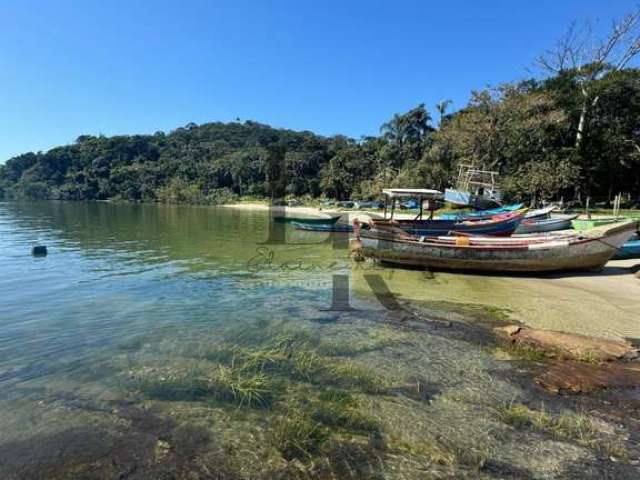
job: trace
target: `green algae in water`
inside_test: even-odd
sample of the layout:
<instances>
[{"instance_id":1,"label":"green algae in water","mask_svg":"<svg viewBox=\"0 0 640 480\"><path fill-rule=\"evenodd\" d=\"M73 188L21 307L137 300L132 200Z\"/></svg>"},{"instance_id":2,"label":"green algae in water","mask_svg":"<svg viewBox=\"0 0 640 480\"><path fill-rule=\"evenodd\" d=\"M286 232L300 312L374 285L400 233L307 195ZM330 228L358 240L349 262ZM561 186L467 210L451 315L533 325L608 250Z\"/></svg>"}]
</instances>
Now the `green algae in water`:
<instances>
[{"instance_id":1,"label":"green algae in water","mask_svg":"<svg viewBox=\"0 0 640 480\"><path fill-rule=\"evenodd\" d=\"M199 401L211 400L231 402L239 406L254 407L254 406L267 407L271 404L275 387L268 376L263 373L248 374L240 368L221 366L210 368L201 367L182 369L142 369L134 375L134 387L149 398L160 400Z\"/></svg>"},{"instance_id":2,"label":"green algae in water","mask_svg":"<svg viewBox=\"0 0 640 480\"><path fill-rule=\"evenodd\" d=\"M409 479L420 478L566 478L593 458L595 450L583 446L575 439L543 435L535 428L515 429L495 415L495 406L513 398L524 404L532 394L512 379L513 365L497 361L464 334L454 338L443 327L437 332L373 309L332 314L332 323L318 323L319 311L331 305L330 276L318 271L248 272L247 261L267 235L268 215L212 209L153 206L58 204L11 206L9 224L17 226L15 233L2 231L0 243L8 248L7 298L15 296L15 311L4 312L9 335L0 369L12 382L2 385L0 428L0 478L12 478L20 470L29 478L42 478L45 467L51 478L206 478L214 473L223 479L319 478ZM396 271L395 287L423 292L425 284L440 291L432 300L481 302L492 298L497 280L477 279L467 285L464 277L439 276L412 283L411 276ZM274 246L278 261L330 264L343 254L327 244L316 246ZM42 233L57 251L35 269L21 256L22 241ZM454 304L430 305L446 320L455 313L463 332L465 316L482 317L491 326L497 311L457 311ZM282 434L274 435L281 421L292 416L300 421ZM305 445L297 454L287 438ZM619 451L614 437L608 450ZM602 478L591 471L582 477ZM42 312L30 307L41 301Z\"/></svg>"},{"instance_id":3,"label":"green algae in water","mask_svg":"<svg viewBox=\"0 0 640 480\"><path fill-rule=\"evenodd\" d=\"M286 410L273 429L270 436L272 444L283 456L287 460L297 459L306 460L310 460L315 456L319 454L323 445L329 437L328 431L305 410L297 408L291 408Z\"/></svg>"}]
</instances>

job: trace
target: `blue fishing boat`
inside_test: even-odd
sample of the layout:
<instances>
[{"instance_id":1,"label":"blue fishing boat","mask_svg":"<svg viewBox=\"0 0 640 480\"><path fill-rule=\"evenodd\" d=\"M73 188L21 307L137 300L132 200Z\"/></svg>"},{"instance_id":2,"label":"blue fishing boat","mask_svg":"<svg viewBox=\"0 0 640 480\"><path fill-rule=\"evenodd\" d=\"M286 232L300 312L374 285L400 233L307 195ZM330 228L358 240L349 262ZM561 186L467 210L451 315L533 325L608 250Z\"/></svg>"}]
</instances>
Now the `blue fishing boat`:
<instances>
[{"instance_id":1,"label":"blue fishing boat","mask_svg":"<svg viewBox=\"0 0 640 480\"><path fill-rule=\"evenodd\" d=\"M448 220L459 220L488 218L500 214L518 210L524 207L522 203L516 203L518 204L507 205L492 209L480 211L468 211L468 210L452 213L447 213L439 215L439 219Z\"/></svg>"},{"instance_id":2,"label":"blue fishing boat","mask_svg":"<svg viewBox=\"0 0 640 480\"><path fill-rule=\"evenodd\" d=\"M623 246L618 249L616 253L613 257L613 259L623 259L640 258L640 240L633 240L626 242Z\"/></svg>"},{"instance_id":3,"label":"blue fishing boat","mask_svg":"<svg viewBox=\"0 0 640 480\"><path fill-rule=\"evenodd\" d=\"M518 228L526 213L527 209L521 209L513 212L509 212L486 219L468 220L459 221L455 220L424 220L420 219L412 220L379 220L373 219L371 223L377 227L396 227L412 235L419 236L436 236L453 234L474 235L509 236Z\"/></svg>"},{"instance_id":4,"label":"blue fishing boat","mask_svg":"<svg viewBox=\"0 0 640 480\"><path fill-rule=\"evenodd\" d=\"M480 170L475 168L471 165L464 164L459 166L459 173L455 188L446 188L444 195L445 201L455 205L468 206L481 210L497 208L501 205L501 194L498 188L496 180L499 174L494 171Z\"/></svg>"}]
</instances>

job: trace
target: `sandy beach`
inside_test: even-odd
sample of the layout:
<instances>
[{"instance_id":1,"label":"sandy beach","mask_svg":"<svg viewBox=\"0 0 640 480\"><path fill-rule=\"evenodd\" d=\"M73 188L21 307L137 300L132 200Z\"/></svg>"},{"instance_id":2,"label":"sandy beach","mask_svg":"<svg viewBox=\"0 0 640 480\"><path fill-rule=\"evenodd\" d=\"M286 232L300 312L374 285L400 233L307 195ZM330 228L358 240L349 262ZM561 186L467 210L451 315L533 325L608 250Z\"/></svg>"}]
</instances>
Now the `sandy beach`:
<instances>
[{"instance_id":1,"label":"sandy beach","mask_svg":"<svg viewBox=\"0 0 640 480\"><path fill-rule=\"evenodd\" d=\"M507 276L479 274L436 272L431 279L419 271L399 269L376 269L375 273L380 274L394 294L405 300L423 302L445 302L480 305L503 311L509 318L537 328L551 329L608 338L640 338L640 280L632 273L640 267L640 259L610 261L602 272ZM350 222L356 218L366 222L372 215L380 217L380 213L354 210L321 209L310 207L281 207L290 215L311 215L321 213L344 213ZM370 289L361 276L363 272L355 269L352 275L353 288L366 294ZM239 203L224 206L230 208L246 210L269 210L269 205L257 203ZM411 214L399 213L397 218L413 218Z\"/></svg>"}]
</instances>

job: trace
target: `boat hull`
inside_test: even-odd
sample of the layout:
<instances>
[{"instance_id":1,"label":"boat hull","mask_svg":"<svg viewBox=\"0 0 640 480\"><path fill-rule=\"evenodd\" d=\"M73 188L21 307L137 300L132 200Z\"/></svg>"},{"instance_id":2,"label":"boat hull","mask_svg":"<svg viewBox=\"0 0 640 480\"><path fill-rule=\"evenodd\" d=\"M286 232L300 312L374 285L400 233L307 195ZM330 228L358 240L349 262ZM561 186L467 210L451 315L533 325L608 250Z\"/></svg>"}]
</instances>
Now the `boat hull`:
<instances>
[{"instance_id":1,"label":"boat hull","mask_svg":"<svg viewBox=\"0 0 640 480\"><path fill-rule=\"evenodd\" d=\"M586 230L598 227L615 223L621 220L620 218L614 217L609 218L591 219L590 220L584 219L577 219L572 221L572 225L575 230Z\"/></svg>"},{"instance_id":2,"label":"boat hull","mask_svg":"<svg viewBox=\"0 0 640 480\"><path fill-rule=\"evenodd\" d=\"M550 232L559 230L572 229L572 222L578 215L560 215L545 219L544 219L529 219L525 218L518 227L515 232L516 234Z\"/></svg>"},{"instance_id":3,"label":"boat hull","mask_svg":"<svg viewBox=\"0 0 640 480\"><path fill-rule=\"evenodd\" d=\"M439 219L446 220L458 220L458 221L470 219L478 219L489 218L493 216L518 210L522 208L524 204L520 203L518 204L509 205L493 209L481 211L466 211L453 213L443 214L439 216Z\"/></svg>"},{"instance_id":4,"label":"boat hull","mask_svg":"<svg viewBox=\"0 0 640 480\"><path fill-rule=\"evenodd\" d=\"M546 207L540 209L532 210L528 211L526 215L525 214L525 219L533 219L548 218L552 211L558 208L554 205Z\"/></svg>"},{"instance_id":5,"label":"boat hull","mask_svg":"<svg viewBox=\"0 0 640 480\"><path fill-rule=\"evenodd\" d=\"M337 215L324 217L320 218L310 217L299 217L283 215L273 217L273 220L280 223L294 223L300 225L328 225L326 226L334 225L340 219L342 215Z\"/></svg>"},{"instance_id":6,"label":"boat hull","mask_svg":"<svg viewBox=\"0 0 640 480\"><path fill-rule=\"evenodd\" d=\"M580 236L562 239L552 239L535 243L507 241L488 242L484 245L465 245L469 240L440 243L434 240L407 239L388 231L362 230L359 236L362 254L366 257L380 260L386 263L402 266L423 267L434 269L486 271L493 272L535 272L601 269L614 254L631 236L636 227L634 221L615 227L605 234L585 238Z\"/></svg>"},{"instance_id":7,"label":"boat hull","mask_svg":"<svg viewBox=\"0 0 640 480\"><path fill-rule=\"evenodd\" d=\"M346 233L353 232L353 226L348 224L308 224L295 222L291 222L292 226L299 230L321 232L344 232Z\"/></svg>"},{"instance_id":8,"label":"boat hull","mask_svg":"<svg viewBox=\"0 0 640 480\"><path fill-rule=\"evenodd\" d=\"M397 220L392 223L385 221L374 221L374 225L385 226L395 226L410 234L420 236L431 236L446 235L453 232L471 235L482 235L505 236L511 235L518 227L524 216L525 211L515 211L496 216L489 219L477 219L466 221L444 220Z\"/></svg>"},{"instance_id":9,"label":"boat hull","mask_svg":"<svg viewBox=\"0 0 640 480\"><path fill-rule=\"evenodd\" d=\"M617 251L613 258L614 259L627 259L640 258L640 240L633 240L626 243Z\"/></svg>"}]
</instances>

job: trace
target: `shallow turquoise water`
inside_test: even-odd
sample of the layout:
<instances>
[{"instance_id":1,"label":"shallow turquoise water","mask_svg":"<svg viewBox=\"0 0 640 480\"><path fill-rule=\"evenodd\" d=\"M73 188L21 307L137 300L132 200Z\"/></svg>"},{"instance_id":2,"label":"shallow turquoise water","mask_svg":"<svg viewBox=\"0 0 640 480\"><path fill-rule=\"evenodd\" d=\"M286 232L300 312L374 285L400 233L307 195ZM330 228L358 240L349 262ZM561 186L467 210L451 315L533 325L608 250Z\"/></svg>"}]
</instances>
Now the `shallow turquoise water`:
<instances>
[{"instance_id":1,"label":"shallow turquoise water","mask_svg":"<svg viewBox=\"0 0 640 480\"><path fill-rule=\"evenodd\" d=\"M483 279L408 271L392 271L350 262L344 235L332 243L325 234L297 232L286 226L286 242L273 243L268 213L203 207L44 202L0 204L0 479L178 479L365 478L370 479L457 478L496 478L478 475L478 464L493 461L500 472L531 471L535 478L568 478L567 468L593 457L587 448L531 433L516 432L496 414L496 405L531 400L528 392L510 380L511 367L484 348L476 334L431 324L429 318L464 320L464 313L450 311L461 292L485 288ZM364 274L381 273L395 292L412 288L423 293L439 290L449 295L432 310L388 312L373 298ZM300 417L326 436L293 455L287 439L299 431L280 428ZM354 311L332 311L334 276L348 275L352 284L349 301ZM38 259L29 253L34 245L47 244L49 255ZM258 401L243 393L257 381ZM310 440L293 438L293 444ZM544 447L546 455L533 454Z\"/></svg>"},{"instance_id":2,"label":"shallow turquoise water","mask_svg":"<svg viewBox=\"0 0 640 480\"><path fill-rule=\"evenodd\" d=\"M137 337L168 336L174 339L209 334L220 325L286 316L324 316L323 310L330 305L332 275L348 268L346 252L326 243L312 244L320 239L311 235L288 238L288 244L263 245L268 239L268 214L264 212L241 212L229 209L173 206L121 205L97 203L48 203L0 204L0 260L2 271L0 279L0 382L9 383L72 370L84 360L104 355L123 342L133 342ZM37 244L47 245L50 254L42 259L30 256L31 247ZM266 265L266 250L274 252L271 264Z\"/></svg>"}]
</instances>

